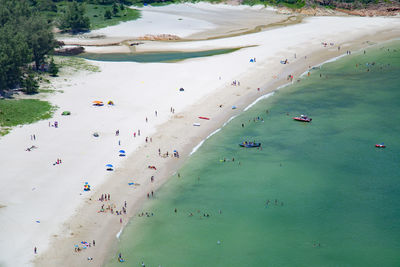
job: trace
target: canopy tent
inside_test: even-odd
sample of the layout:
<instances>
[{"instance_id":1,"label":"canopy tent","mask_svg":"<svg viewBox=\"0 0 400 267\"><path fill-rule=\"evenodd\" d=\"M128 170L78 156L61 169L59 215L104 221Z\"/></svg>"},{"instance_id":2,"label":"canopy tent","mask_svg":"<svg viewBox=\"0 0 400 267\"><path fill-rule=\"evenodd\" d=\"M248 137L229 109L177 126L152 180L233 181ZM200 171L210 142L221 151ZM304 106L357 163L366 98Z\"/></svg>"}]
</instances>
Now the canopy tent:
<instances>
[{"instance_id":1,"label":"canopy tent","mask_svg":"<svg viewBox=\"0 0 400 267\"><path fill-rule=\"evenodd\" d=\"M98 106L102 106L105 104L101 101L93 101L93 103L92 101L93 105Z\"/></svg>"},{"instance_id":2,"label":"canopy tent","mask_svg":"<svg viewBox=\"0 0 400 267\"><path fill-rule=\"evenodd\" d=\"M113 171L113 165L111 164L107 164L106 166L106 170L109 171Z\"/></svg>"}]
</instances>

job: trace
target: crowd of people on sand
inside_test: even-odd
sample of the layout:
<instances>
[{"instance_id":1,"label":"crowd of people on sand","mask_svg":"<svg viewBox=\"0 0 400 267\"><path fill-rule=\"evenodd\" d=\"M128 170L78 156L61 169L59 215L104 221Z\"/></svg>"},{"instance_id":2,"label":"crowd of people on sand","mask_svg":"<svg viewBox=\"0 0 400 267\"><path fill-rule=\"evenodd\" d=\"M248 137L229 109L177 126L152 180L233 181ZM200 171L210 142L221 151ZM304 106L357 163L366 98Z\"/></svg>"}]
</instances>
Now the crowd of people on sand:
<instances>
[{"instance_id":1,"label":"crowd of people on sand","mask_svg":"<svg viewBox=\"0 0 400 267\"><path fill-rule=\"evenodd\" d=\"M57 158L56 162L53 163L53 166L57 165L62 164L62 160L59 158Z\"/></svg>"},{"instance_id":2,"label":"crowd of people on sand","mask_svg":"<svg viewBox=\"0 0 400 267\"><path fill-rule=\"evenodd\" d=\"M147 198L154 197L154 191L152 190L151 192L147 193Z\"/></svg>"},{"instance_id":3,"label":"crowd of people on sand","mask_svg":"<svg viewBox=\"0 0 400 267\"><path fill-rule=\"evenodd\" d=\"M83 250L83 249L92 248L90 247L95 247L96 243L94 239L92 242L82 241L81 240L80 245L76 245L74 246L74 250L75 252L79 252ZM93 260L93 258L88 258L88 260Z\"/></svg>"},{"instance_id":4,"label":"crowd of people on sand","mask_svg":"<svg viewBox=\"0 0 400 267\"><path fill-rule=\"evenodd\" d=\"M235 80L230 84L233 86L240 86L240 81Z\"/></svg>"},{"instance_id":5,"label":"crowd of people on sand","mask_svg":"<svg viewBox=\"0 0 400 267\"><path fill-rule=\"evenodd\" d=\"M54 123L51 123L49 120L48 126L51 127L58 128L59 124L58 125L58 121L54 121Z\"/></svg>"}]
</instances>

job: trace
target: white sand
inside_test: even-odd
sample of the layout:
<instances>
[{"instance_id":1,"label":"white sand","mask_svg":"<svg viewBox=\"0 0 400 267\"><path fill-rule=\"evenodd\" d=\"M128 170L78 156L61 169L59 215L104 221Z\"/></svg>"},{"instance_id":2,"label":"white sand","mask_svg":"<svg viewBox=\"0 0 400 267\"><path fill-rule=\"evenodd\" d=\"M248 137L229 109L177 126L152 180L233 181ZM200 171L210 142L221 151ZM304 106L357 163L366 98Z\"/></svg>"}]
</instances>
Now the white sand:
<instances>
[{"instance_id":1,"label":"white sand","mask_svg":"<svg viewBox=\"0 0 400 267\"><path fill-rule=\"evenodd\" d=\"M187 3L186 4L172 5L157 7L147 6L142 8L138 8L141 12L141 18L134 21L123 22L117 25L104 28L75 36L63 36L58 38L68 44L81 44L92 45L102 43L113 43L142 37L148 34L152 35L167 34L179 36L180 38L201 39L207 37L219 36L223 34L230 34L242 32L253 29L257 26L264 25L285 20L289 16L275 13L272 8L266 8L259 6L232 6L220 4L198 3L195 4Z\"/></svg>"},{"instance_id":2,"label":"white sand","mask_svg":"<svg viewBox=\"0 0 400 267\"><path fill-rule=\"evenodd\" d=\"M287 74L302 71L310 64L315 64L324 59L345 53L346 48L368 46L363 40L383 40L400 36L400 20L396 18L323 17L308 19L302 24L232 38L190 42L146 43L143 50L183 50L210 49L251 45L259 45L229 54L188 60L177 63L113 63L97 62L102 71L98 73L79 73L66 84L61 76L55 81L64 92L49 96L48 101L60 107L51 121L59 121L59 128L48 127L48 120L16 128L8 135L0 139L0 205L7 206L0 209L0 266L28 266L34 257L32 248L38 247L39 257L48 248L53 235L68 239L56 238L48 253L43 256L37 266L85 266L87 254L74 255L71 243L95 237L101 249L101 239L110 240L119 230L118 224L110 228L112 217L97 217L98 203L87 205L89 195L113 192L124 192L127 180L141 181L142 185L133 195L120 195L116 202L128 198L130 207L143 198L149 188L149 173L144 164L138 169L128 169L137 162L161 165L153 155L159 146L170 151L177 148L186 156L198 142L218 127L231 110L227 108L221 114L216 104L222 102L226 108L234 103L239 106L238 112L257 96L255 88L272 81L272 76L277 74L284 83ZM207 22L201 22L191 31L190 27L175 25L174 32L166 32L183 36L208 26ZM191 126L199 115L215 117L215 124L204 123L196 129ZM153 33L157 31L160 23L140 24L142 33ZM90 104L93 100L114 101L115 107L94 107ZM186 118L170 120L172 116L169 111L171 106ZM154 144L143 146L146 135L155 137ZM83 185L87 180L94 189L89 193L83 191ZM73 219L74 225L63 225L76 211L79 216ZM106 172L105 167L109 162L117 168L114 173ZM118 149L125 149L130 156L123 158L118 156ZM321 41L336 43L334 47L322 48ZM241 87L230 87L232 80L241 80ZM87 226L99 220L100 231ZM287 66L280 64L278 60L287 58L292 62ZM64 117L59 115L64 110L70 110L73 115ZM137 129L141 129L141 136L134 139L132 135ZM29 152L24 150L34 144L39 149ZM64 162L60 165L52 166L58 157ZM256 57L257 63L248 63L251 57ZM30 141L30 134L36 134L36 141ZM337 52L337 44L342 44L342 52ZM96 131L101 135L97 139L91 135ZM103 251L109 247L109 243L103 242ZM114 133L118 128L121 132L118 138ZM184 93L178 91L179 87L186 88ZM127 36L131 34L129 26L126 30ZM71 230L76 236L74 240L70 235ZM201 20L197 12L195 21ZM215 10L208 8L216 12L223 7L219 6ZM263 87L263 92L273 89ZM161 170L159 175L169 175ZM153 115L156 109L159 116ZM157 14L163 11L158 8ZM117 34L122 36L123 30ZM150 122L145 122L147 116Z\"/></svg>"}]
</instances>

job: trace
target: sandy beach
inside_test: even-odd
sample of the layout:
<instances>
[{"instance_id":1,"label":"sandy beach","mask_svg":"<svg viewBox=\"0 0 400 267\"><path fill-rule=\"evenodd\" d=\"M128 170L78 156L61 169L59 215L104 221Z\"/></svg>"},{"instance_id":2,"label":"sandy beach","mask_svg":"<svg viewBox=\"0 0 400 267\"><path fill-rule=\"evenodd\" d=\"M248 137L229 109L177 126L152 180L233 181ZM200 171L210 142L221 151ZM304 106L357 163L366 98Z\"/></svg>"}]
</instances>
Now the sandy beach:
<instances>
[{"instance_id":1,"label":"sandy beach","mask_svg":"<svg viewBox=\"0 0 400 267\"><path fill-rule=\"evenodd\" d=\"M52 119L18 127L0 139L0 167L3 171L0 180L0 251L0 266L101 266L117 241L116 235L147 199L147 194L158 189L181 165L199 143L258 98L287 83L296 82L299 76L310 68L332 58L345 55L347 50L356 51L374 44L400 37L400 18L322 17L311 17L298 24L274 28L249 34L209 40L204 40L232 31L223 25L236 9L246 10L234 28L243 28L247 16L261 17L250 22L245 29L251 29L261 24L261 19L269 9L199 4L195 5L181 5L153 8L139 20L120 24L91 34L106 35L105 41L121 41L148 34L173 34L190 40L175 42L147 41L137 47L136 51L191 51L239 47L247 47L232 53L171 63L89 62L102 70L94 73L82 71L66 78L61 76L52 81L57 89L64 92L49 95L46 99L59 108ZM126 200L128 213L121 215L99 212L102 205L115 204L115 210L121 210ZM92 242L96 245L79 252L74 252L74 246L82 241ZM64 42L88 44L89 38L65 38ZM277 15L266 24L287 19L284 15ZM102 202L98 200L102 194L110 194L110 201ZM96 99L106 104L101 107L91 105ZM91 184L91 191L83 191L84 182ZM63 110L71 110L71 116L60 116ZM107 172L105 164L112 164L115 170ZM180 153L179 159L170 155L175 149ZM210 19L210 13L217 17L221 12L220 21ZM121 148L127 152L125 157L119 157ZM139 23L141 32L131 32ZM38 148L29 152L25 149L33 145ZM181 17L191 23L177 23ZM199 116L208 116L211 120L200 120ZM103 47L102 51L121 52ZM168 151L168 157L159 156L159 148L162 156ZM293 81L288 80L288 75L294 75ZM286 58L290 64L280 64ZM114 102L113 106L106 105L109 100ZM58 159L62 159L62 164L54 164ZM51 126L58 121L58 128ZM98 52L99 48L93 48L92 52ZM199 128L192 123L201 123ZM147 168L155 165L156 170ZM93 137L95 131L100 137ZM149 179L154 175L154 183Z\"/></svg>"}]
</instances>

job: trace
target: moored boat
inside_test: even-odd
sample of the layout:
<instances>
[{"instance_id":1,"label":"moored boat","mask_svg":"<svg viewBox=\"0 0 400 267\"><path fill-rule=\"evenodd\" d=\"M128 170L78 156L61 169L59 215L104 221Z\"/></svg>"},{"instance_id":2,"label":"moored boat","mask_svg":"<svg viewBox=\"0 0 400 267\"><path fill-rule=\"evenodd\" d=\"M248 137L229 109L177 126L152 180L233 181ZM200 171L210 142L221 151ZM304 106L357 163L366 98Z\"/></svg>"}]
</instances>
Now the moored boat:
<instances>
[{"instance_id":1,"label":"moored boat","mask_svg":"<svg viewBox=\"0 0 400 267\"><path fill-rule=\"evenodd\" d=\"M260 147L261 145L261 143L251 142L243 141L245 142L240 143L239 146L249 148L256 147Z\"/></svg>"},{"instance_id":2,"label":"moored boat","mask_svg":"<svg viewBox=\"0 0 400 267\"><path fill-rule=\"evenodd\" d=\"M302 115L299 117L293 117L294 120L305 122L311 122L312 120L312 118L310 118L306 115Z\"/></svg>"},{"instance_id":3,"label":"moored boat","mask_svg":"<svg viewBox=\"0 0 400 267\"><path fill-rule=\"evenodd\" d=\"M387 147L383 144L385 143L381 143L379 144L375 144L375 147L379 148L383 148Z\"/></svg>"}]
</instances>

